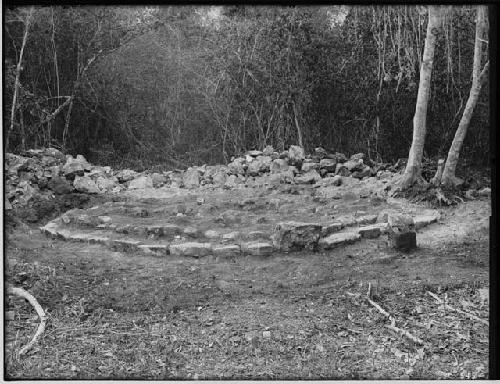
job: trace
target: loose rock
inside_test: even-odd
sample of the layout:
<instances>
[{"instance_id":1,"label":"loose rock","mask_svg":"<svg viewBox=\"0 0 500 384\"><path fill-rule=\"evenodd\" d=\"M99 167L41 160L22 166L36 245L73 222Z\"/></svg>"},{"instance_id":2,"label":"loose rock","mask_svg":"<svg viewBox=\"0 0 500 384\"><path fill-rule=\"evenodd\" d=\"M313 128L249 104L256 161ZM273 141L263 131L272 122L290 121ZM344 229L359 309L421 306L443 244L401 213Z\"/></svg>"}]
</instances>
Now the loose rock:
<instances>
[{"instance_id":1,"label":"loose rock","mask_svg":"<svg viewBox=\"0 0 500 384\"><path fill-rule=\"evenodd\" d=\"M290 221L291 222L283 222L276 225L274 234L273 235L273 243L275 247L285 252L304 249L315 250L322 230L322 226L318 224L303 223Z\"/></svg>"},{"instance_id":2,"label":"loose rock","mask_svg":"<svg viewBox=\"0 0 500 384\"><path fill-rule=\"evenodd\" d=\"M298 146L293 145L289 147L288 154L288 159L289 159L288 163L291 165L295 165L300 166L305 158L305 153L303 148Z\"/></svg>"},{"instance_id":3,"label":"loose rock","mask_svg":"<svg viewBox=\"0 0 500 384\"><path fill-rule=\"evenodd\" d=\"M200 184L200 173L201 173L198 169L192 168L187 168L189 169L185 171L183 178L183 182L186 188L194 188L199 186Z\"/></svg>"},{"instance_id":4,"label":"loose rock","mask_svg":"<svg viewBox=\"0 0 500 384\"><path fill-rule=\"evenodd\" d=\"M96 194L100 193L100 190L93 180L88 177L84 176L84 177L75 176L75 178L73 184L74 188L78 191L91 194Z\"/></svg>"},{"instance_id":5,"label":"loose rock","mask_svg":"<svg viewBox=\"0 0 500 384\"><path fill-rule=\"evenodd\" d=\"M153 188L153 182L150 176L141 176L137 178L132 180L131 180L129 184L128 189L138 189Z\"/></svg>"}]
</instances>

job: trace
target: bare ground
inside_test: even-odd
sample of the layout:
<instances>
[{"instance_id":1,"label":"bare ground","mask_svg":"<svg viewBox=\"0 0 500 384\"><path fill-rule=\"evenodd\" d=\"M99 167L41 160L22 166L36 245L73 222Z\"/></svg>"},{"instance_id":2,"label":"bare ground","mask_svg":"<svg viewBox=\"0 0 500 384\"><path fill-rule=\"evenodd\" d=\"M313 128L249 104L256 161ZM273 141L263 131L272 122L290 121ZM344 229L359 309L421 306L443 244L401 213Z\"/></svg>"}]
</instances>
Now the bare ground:
<instances>
[{"instance_id":1,"label":"bare ground","mask_svg":"<svg viewBox=\"0 0 500 384\"><path fill-rule=\"evenodd\" d=\"M6 248L6 280L29 290L50 315L47 330L38 344L27 356L19 358L14 353L31 338L39 321L28 303L11 297L6 304L6 378L129 379L323 379L389 379L488 378L488 326L469 315L488 320L489 226L490 200L477 200L443 210L443 219L418 234L419 249L410 254L402 254L388 248L383 238L361 242L323 253L276 254L268 258L244 257L231 261L215 261L211 259L162 258L113 252L101 246L68 243L47 239L34 227L18 229L10 235ZM396 318L396 325L424 341L419 345L387 328L389 321L365 299L369 282L374 288L373 300ZM426 291L433 292L458 312L435 301Z\"/></svg>"}]
</instances>

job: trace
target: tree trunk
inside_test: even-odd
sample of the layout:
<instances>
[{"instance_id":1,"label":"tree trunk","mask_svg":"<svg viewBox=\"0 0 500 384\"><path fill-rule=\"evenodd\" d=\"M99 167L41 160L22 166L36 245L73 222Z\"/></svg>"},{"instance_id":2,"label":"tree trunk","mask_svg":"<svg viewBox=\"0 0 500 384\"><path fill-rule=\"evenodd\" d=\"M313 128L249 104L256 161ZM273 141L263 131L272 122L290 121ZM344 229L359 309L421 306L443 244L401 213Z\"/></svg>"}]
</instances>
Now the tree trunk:
<instances>
[{"instance_id":1,"label":"tree trunk","mask_svg":"<svg viewBox=\"0 0 500 384\"><path fill-rule=\"evenodd\" d=\"M424 145L426 132L426 119L429 97L435 47L437 34L440 27L441 19L441 10L439 6L428 6L429 19L428 22L422 62L420 70L420 76L415 115L413 119L413 137L406 168L400 183L400 188L403 190L408 188L416 182L421 176L421 165Z\"/></svg>"},{"instance_id":2,"label":"tree trunk","mask_svg":"<svg viewBox=\"0 0 500 384\"><path fill-rule=\"evenodd\" d=\"M72 107L73 109L74 93L68 100L69 105L68 110L66 114L65 124L63 132L63 142L62 147L66 149L66 142L69 132L69 126L71 117Z\"/></svg>"},{"instance_id":3,"label":"tree trunk","mask_svg":"<svg viewBox=\"0 0 500 384\"><path fill-rule=\"evenodd\" d=\"M24 152L26 149L26 136L24 122L24 118L23 111L21 108L19 111L20 116L20 121L21 139L21 148Z\"/></svg>"},{"instance_id":4,"label":"tree trunk","mask_svg":"<svg viewBox=\"0 0 500 384\"><path fill-rule=\"evenodd\" d=\"M12 105L11 109L10 126L5 139L5 150L8 151L9 143L9 136L13 129L16 109L17 105L17 99L19 91L20 83L20 76L22 68L22 63L24 51L26 44L28 38L32 15L35 7L31 7L28 12L26 17L24 34L21 48L18 63L16 69L16 73L14 91Z\"/></svg>"},{"instance_id":5,"label":"tree trunk","mask_svg":"<svg viewBox=\"0 0 500 384\"><path fill-rule=\"evenodd\" d=\"M51 8L52 22L52 41L53 49L54 65L56 78L57 96L57 105L59 108L60 96L60 83L58 67L57 51L56 47L55 38L55 27L54 14L54 10L52 6Z\"/></svg>"},{"instance_id":6,"label":"tree trunk","mask_svg":"<svg viewBox=\"0 0 500 384\"><path fill-rule=\"evenodd\" d=\"M457 165L461 148L468 129L473 112L478 100L482 86L487 77L489 62L486 63L482 71L480 73L481 63L481 59L483 52L482 45L484 32L486 28L486 24L485 20L486 14L486 6L478 6L477 11L476 30L473 65L473 72L472 83L470 93L461 119L449 151L441 180L441 185L450 186L454 186L458 185L460 181L455 175Z\"/></svg>"},{"instance_id":7,"label":"tree trunk","mask_svg":"<svg viewBox=\"0 0 500 384\"><path fill-rule=\"evenodd\" d=\"M303 148L304 147L303 142L303 138L302 133L298 120L298 115L296 105L294 101L293 103L294 121L296 126L298 138L298 145Z\"/></svg>"},{"instance_id":8,"label":"tree trunk","mask_svg":"<svg viewBox=\"0 0 500 384\"><path fill-rule=\"evenodd\" d=\"M445 162L443 159L439 159L438 162L437 169L435 175L431 180L431 184L438 186L440 183L442 176Z\"/></svg>"}]
</instances>

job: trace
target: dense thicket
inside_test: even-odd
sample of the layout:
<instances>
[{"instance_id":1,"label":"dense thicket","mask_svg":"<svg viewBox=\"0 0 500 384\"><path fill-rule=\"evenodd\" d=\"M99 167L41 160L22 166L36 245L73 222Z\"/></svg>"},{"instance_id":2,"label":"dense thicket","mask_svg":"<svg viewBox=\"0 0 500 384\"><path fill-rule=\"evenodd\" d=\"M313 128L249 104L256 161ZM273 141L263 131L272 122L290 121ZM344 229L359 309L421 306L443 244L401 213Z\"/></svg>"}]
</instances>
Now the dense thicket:
<instances>
[{"instance_id":1,"label":"dense thicket","mask_svg":"<svg viewBox=\"0 0 500 384\"><path fill-rule=\"evenodd\" d=\"M427 14L418 6L383 7L162 7L158 8L90 7L35 7L23 58L19 94L12 132L3 132L9 136L8 151L51 145L72 153L84 153L92 162L141 168L154 166L175 167L189 164L222 162L245 150L272 145L279 150L298 143L309 150L318 146L345 153L366 152L371 158L388 161L407 156L411 141L421 55L424 42ZM462 113L471 84L475 24L473 8L459 6L448 9L436 51L425 150L425 157L446 155ZM11 111L16 67L25 30L28 8L7 9L4 26L4 111ZM487 163L489 155L489 114L488 85L485 85L472 119L460 160ZM4 113L4 131L10 124L10 113Z\"/></svg>"}]
</instances>

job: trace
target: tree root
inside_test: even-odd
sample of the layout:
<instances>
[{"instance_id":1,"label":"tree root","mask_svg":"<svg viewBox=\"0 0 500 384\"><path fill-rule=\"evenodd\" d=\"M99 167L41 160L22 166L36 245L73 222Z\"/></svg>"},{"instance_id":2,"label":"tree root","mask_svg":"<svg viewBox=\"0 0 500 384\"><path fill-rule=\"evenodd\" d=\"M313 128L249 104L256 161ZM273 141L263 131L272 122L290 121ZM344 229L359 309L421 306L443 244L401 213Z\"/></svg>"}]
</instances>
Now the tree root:
<instances>
[{"instance_id":1,"label":"tree root","mask_svg":"<svg viewBox=\"0 0 500 384\"><path fill-rule=\"evenodd\" d=\"M45 313L43 309L35 298L28 292L22 288L16 287L9 285L7 289L8 293L25 299L33 306L37 313L40 319L40 323L35 334L30 342L25 345L24 347L19 350L18 354L23 355L27 353L35 344L40 336L42 335L45 330L46 322L47 318Z\"/></svg>"},{"instance_id":2,"label":"tree root","mask_svg":"<svg viewBox=\"0 0 500 384\"><path fill-rule=\"evenodd\" d=\"M416 344L422 345L425 343L421 339L413 335L409 332L403 329L396 326L396 322L395 318L386 311L378 304L370 298L371 294L371 284L369 284L367 296L367 301L379 311L383 315L389 319L391 323L390 325L386 325L387 328L392 330L404 336L412 341Z\"/></svg>"}]
</instances>

